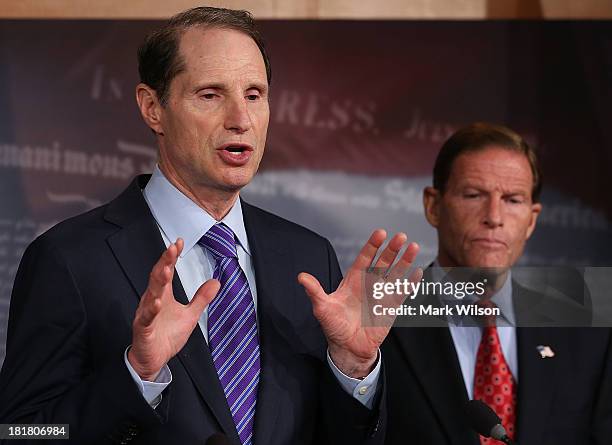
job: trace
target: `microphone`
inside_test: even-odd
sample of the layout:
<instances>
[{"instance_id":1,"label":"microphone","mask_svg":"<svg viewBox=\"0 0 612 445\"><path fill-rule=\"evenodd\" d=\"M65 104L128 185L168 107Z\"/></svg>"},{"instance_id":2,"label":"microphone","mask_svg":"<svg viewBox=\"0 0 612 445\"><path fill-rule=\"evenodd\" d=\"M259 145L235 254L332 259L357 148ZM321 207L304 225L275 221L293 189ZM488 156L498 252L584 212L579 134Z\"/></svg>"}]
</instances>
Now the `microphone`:
<instances>
[{"instance_id":1,"label":"microphone","mask_svg":"<svg viewBox=\"0 0 612 445\"><path fill-rule=\"evenodd\" d=\"M224 435L219 433L215 433L207 439L205 445L232 445L228 438Z\"/></svg>"},{"instance_id":2,"label":"microphone","mask_svg":"<svg viewBox=\"0 0 612 445\"><path fill-rule=\"evenodd\" d=\"M465 412L468 422L473 429L481 435L485 437L490 437L500 441L507 445L516 445L508 436L506 431L501 422L501 420L493 410L485 403L480 400L471 400L467 403Z\"/></svg>"}]
</instances>

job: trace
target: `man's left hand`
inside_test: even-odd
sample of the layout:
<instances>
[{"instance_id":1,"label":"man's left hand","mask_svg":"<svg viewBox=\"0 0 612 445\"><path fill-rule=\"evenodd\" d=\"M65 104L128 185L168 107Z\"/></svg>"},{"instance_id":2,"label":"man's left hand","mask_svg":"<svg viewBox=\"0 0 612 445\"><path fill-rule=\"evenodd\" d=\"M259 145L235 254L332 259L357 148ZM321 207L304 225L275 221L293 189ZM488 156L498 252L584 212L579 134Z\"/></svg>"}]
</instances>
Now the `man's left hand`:
<instances>
[{"instance_id":1,"label":"man's left hand","mask_svg":"<svg viewBox=\"0 0 612 445\"><path fill-rule=\"evenodd\" d=\"M411 266L420 248L416 243L410 243L399 259L399 254L408 239L404 233L396 234L381 253L375 264L372 263L387 236L385 230L379 229L374 231L362 249L336 291L330 294L326 293L316 278L305 272L298 274L298 281L303 286L313 305L313 313L318 320L328 341L329 353L333 362L344 374L354 378L363 378L371 372L376 362L379 347L389 332L392 322L382 326L363 326L362 319L363 301L365 294L363 275L372 267L387 270L386 277L390 280L403 276ZM410 280L419 281L422 271L417 270Z\"/></svg>"}]
</instances>

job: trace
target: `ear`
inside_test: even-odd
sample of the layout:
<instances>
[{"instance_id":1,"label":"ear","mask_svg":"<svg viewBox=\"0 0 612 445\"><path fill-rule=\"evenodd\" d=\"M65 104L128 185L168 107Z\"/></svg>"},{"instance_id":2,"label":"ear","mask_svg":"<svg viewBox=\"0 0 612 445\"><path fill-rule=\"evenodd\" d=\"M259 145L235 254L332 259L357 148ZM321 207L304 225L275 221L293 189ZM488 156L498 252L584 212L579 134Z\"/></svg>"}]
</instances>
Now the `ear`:
<instances>
[{"instance_id":1,"label":"ear","mask_svg":"<svg viewBox=\"0 0 612 445\"><path fill-rule=\"evenodd\" d=\"M437 228L439 223L439 205L441 197L440 191L434 188L429 186L424 189L423 196L423 202L426 220L434 227Z\"/></svg>"},{"instance_id":2,"label":"ear","mask_svg":"<svg viewBox=\"0 0 612 445\"><path fill-rule=\"evenodd\" d=\"M529 225L527 229L526 239L529 239L535 229L536 225L537 219L542 209L542 205L539 203L533 203L531 207L531 220Z\"/></svg>"},{"instance_id":3,"label":"ear","mask_svg":"<svg viewBox=\"0 0 612 445\"><path fill-rule=\"evenodd\" d=\"M154 89L143 83L139 83L136 88L136 99L143 119L148 126L158 135L162 135L164 134L161 122L162 106L158 99L157 94Z\"/></svg>"}]
</instances>

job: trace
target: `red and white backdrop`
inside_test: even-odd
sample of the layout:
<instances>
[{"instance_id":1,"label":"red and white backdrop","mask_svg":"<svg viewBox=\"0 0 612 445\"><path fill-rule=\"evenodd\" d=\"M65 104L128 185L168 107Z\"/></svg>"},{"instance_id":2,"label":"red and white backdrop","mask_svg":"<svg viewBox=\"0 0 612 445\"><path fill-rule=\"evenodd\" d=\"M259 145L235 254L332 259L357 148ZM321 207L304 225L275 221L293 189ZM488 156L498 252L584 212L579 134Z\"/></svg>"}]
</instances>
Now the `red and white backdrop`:
<instances>
[{"instance_id":1,"label":"red and white backdrop","mask_svg":"<svg viewBox=\"0 0 612 445\"><path fill-rule=\"evenodd\" d=\"M270 128L266 154L258 176L243 193L244 199L314 229L332 240L344 268L374 227L405 231L422 245L421 264L435 257L436 237L422 215L421 190L431 182L431 168L440 145L455 128L477 120L504 123L524 135L540 151L545 183L541 221L521 262L527 265L612 265L612 202L609 181L612 171L612 22L474 22L262 21L261 26L273 63ZM63 219L102 204L115 196L137 174L151 171L156 155L154 138L142 122L134 102L134 86L138 83L135 52L144 34L156 24L148 21L0 21L0 364L4 356L4 340L12 281L25 246L38 234Z\"/></svg>"}]
</instances>

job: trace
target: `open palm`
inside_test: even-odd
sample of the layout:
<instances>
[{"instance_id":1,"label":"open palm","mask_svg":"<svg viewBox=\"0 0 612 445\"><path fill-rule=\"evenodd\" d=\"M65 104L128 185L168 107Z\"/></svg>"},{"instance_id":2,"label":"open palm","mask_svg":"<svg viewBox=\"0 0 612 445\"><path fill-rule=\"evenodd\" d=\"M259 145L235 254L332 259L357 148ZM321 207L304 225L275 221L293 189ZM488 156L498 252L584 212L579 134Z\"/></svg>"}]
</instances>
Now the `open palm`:
<instances>
[{"instance_id":1,"label":"open palm","mask_svg":"<svg viewBox=\"0 0 612 445\"><path fill-rule=\"evenodd\" d=\"M326 294L317 279L308 273L301 273L297 279L304 287L313 304L313 313L318 320L327 339L331 358L340 370L351 377L363 377L369 373L376 360L379 347L389 332L393 319L387 320L384 325L372 326L363 322L363 312L365 295L364 282L364 274L372 267L386 271L385 276L387 280L393 280L402 276L410 269L420 247L415 243L410 243L402 255L400 253L407 240L407 236L402 233L395 234L373 265L375 257L386 239L386 231L379 229L374 231L358 255L353 264L335 292ZM402 301L397 297L387 300L386 305L399 305ZM418 269L410 279L420 280L422 272Z\"/></svg>"},{"instance_id":2,"label":"open palm","mask_svg":"<svg viewBox=\"0 0 612 445\"><path fill-rule=\"evenodd\" d=\"M195 327L204 309L218 292L220 285L218 280L209 280L200 287L188 305L183 305L174 298L172 287L172 281L176 263L183 247L183 240L179 238L176 243L170 244L153 268L150 275L148 286L139 303L132 326L132 344L127 358L134 369L143 380L153 381L166 363L182 349Z\"/></svg>"}]
</instances>

